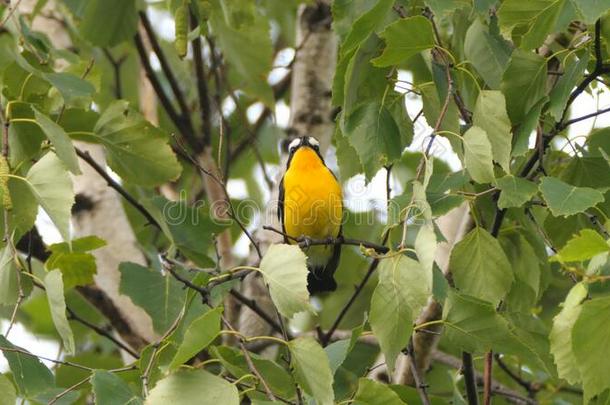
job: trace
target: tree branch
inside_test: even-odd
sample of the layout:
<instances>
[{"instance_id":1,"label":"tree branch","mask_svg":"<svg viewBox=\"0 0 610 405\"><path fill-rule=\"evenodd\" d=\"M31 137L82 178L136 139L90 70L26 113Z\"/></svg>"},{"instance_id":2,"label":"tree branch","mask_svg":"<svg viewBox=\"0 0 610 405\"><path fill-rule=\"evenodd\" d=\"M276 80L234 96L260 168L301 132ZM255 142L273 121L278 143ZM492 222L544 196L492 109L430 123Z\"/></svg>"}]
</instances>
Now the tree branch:
<instances>
[{"instance_id":1,"label":"tree branch","mask_svg":"<svg viewBox=\"0 0 610 405\"><path fill-rule=\"evenodd\" d=\"M156 35L148 18L145 11L141 10L138 14L143 27L146 33L151 46L159 61L162 70L166 77L182 113L182 117L192 129L192 125L190 117L190 110L186 103L183 93L179 86L173 71L167 60L167 59L160 45Z\"/></svg>"},{"instance_id":2,"label":"tree branch","mask_svg":"<svg viewBox=\"0 0 610 405\"><path fill-rule=\"evenodd\" d=\"M306 248L310 246L331 245L347 245L358 246L374 250L378 253L384 254L390 251L388 247L371 242L363 240L339 237L335 238L330 237L325 239L315 239L304 236L294 237L270 226L263 226L263 229L274 232L281 235L294 242L297 242L298 246L302 248Z\"/></svg>"},{"instance_id":3,"label":"tree branch","mask_svg":"<svg viewBox=\"0 0 610 405\"><path fill-rule=\"evenodd\" d=\"M87 151L84 151L78 148L75 148L77 155L86 162L107 182L108 186L112 188L116 191L130 204L146 218L149 224L161 229L160 225L147 209L132 196L117 182L107 173L105 169L96 162Z\"/></svg>"}]
</instances>

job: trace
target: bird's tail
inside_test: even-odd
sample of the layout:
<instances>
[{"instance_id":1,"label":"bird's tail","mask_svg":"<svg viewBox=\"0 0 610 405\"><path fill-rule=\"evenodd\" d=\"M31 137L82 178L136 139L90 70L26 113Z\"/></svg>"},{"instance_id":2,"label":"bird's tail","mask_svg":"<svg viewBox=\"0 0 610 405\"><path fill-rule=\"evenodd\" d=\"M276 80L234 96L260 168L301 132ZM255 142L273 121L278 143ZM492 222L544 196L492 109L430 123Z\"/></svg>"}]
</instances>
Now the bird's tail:
<instances>
[{"instance_id":1,"label":"bird's tail","mask_svg":"<svg viewBox=\"0 0 610 405\"><path fill-rule=\"evenodd\" d=\"M332 272L325 272L323 267L319 268L311 269L308 274L308 290L310 294L314 294L326 292L331 292L337 290L337 284L335 280Z\"/></svg>"}]
</instances>

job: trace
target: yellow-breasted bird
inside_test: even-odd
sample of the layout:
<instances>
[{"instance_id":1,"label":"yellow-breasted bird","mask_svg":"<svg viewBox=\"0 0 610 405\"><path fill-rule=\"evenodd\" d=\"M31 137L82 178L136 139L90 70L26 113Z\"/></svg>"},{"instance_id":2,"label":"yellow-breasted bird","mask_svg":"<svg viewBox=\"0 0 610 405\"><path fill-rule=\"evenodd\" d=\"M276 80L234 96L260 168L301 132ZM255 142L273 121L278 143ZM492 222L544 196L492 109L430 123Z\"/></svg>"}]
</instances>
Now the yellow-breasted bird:
<instances>
[{"instance_id":1,"label":"yellow-breasted bird","mask_svg":"<svg viewBox=\"0 0 610 405\"><path fill-rule=\"evenodd\" d=\"M284 233L294 238L304 237L312 239L320 239L337 238L341 236L341 224L343 212L342 193L340 185L332 171L326 166L319 149L319 143L314 137L304 136L293 140L289 145L289 155L286 171L280 183L278 211L278 215ZM308 289L311 294L334 291L337 286L334 275L339 263L341 248L339 244L307 246L303 249L307 256L308 274ZM295 241L285 236L285 243L295 243Z\"/></svg>"}]
</instances>

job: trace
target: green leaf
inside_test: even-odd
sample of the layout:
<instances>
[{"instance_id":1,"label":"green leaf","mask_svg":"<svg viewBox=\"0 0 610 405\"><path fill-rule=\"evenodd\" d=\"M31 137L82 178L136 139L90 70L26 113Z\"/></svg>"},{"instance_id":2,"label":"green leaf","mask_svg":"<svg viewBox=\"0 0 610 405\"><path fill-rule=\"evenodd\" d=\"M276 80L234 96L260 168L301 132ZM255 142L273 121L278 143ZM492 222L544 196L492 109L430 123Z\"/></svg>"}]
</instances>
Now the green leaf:
<instances>
[{"instance_id":1,"label":"green leaf","mask_svg":"<svg viewBox=\"0 0 610 405\"><path fill-rule=\"evenodd\" d=\"M362 333L367 319L365 316L363 323L352 330L352 333L350 339L339 340L330 344L324 348L328 357L332 373L335 375L353 349L358 339Z\"/></svg>"},{"instance_id":2,"label":"green leaf","mask_svg":"<svg viewBox=\"0 0 610 405\"><path fill-rule=\"evenodd\" d=\"M98 249L106 245L105 241L95 236L89 236L73 240L69 243L65 242L53 244L48 246L51 255L45 263L45 269L50 270L59 269L61 272L65 290L78 285L87 285L93 283L96 267L95 257L88 252L92 250Z\"/></svg>"},{"instance_id":3,"label":"green leaf","mask_svg":"<svg viewBox=\"0 0 610 405\"><path fill-rule=\"evenodd\" d=\"M18 297L19 285L18 285L16 272L17 270L11 248L6 246L0 250L0 305L12 305L16 304Z\"/></svg>"},{"instance_id":4,"label":"green leaf","mask_svg":"<svg viewBox=\"0 0 610 405\"><path fill-rule=\"evenodd\" d=\"M159 196L154 196L151 205L149 201L142 201L159 222L165 234L179 250L183 254L197 265L203 267L213 266L215 262L208 256L214 241L214 236L223 231L229 223L228 221L221 221L210 217L210 207L199 204L190 207L186 200L171 201Z\"/></svg>"},{"instance_id":5,"label":"green leaf","mask_svg":"<svg viewBox=\"0 0 610 405\"><path fill-rule=\"evenodd\" d=\"M334 397L333 386L333 376L330 367L328 358L323 348L311 337L299 337L289 342L288 345L291 352L292 366L294 369L294 374L297 381L304 391L314 397L318 405L329 405L333 404Z\"/></svg>"},{"instance_id":6,"label":"green leaf","mask_svg":"<svg viewBox=\"0 0 610 405\"><path fill-rule=\"evenodd\" d=\"M373 65L381 67L395 65L400 63L424 50L434 47L434 35L431 23L426 17L420 16L412 17L401 19L389 25L379 36L386 41L386 47L381 56L371 60Z\"/></svg>"},{"instance_id":7,"label":"green leaf","mask_svg":"<svg viewBox=\"0 0 610 405\"><path fill-rule=\"evenodd\" d=\"M96 405L112 405L117 404L128 405L142 405L143 403L142 399L132 391L125 381L116 375L105 370L94 370L91 377L91 383Z\"/></svg>"},{"instance_id":8,"label":"green leaf","mask_svg":"<svg viewBox=\"0 0 610 405\"><path fill-rule=\"evenodd\" d=\"M66 307L64 295L64 290L61 271L57 270L53 270L46 275L44 279L44 283L50 310L51 310L51 315L57 331L62 339L64 348L69 355L73 355L75 352L75 348L74 337L66 316Z\"/></svg>"},{"instance_id":9,"label":"green leaf","mask_svg":"<svg viewBox=\"0 0 610 405\"><path fill-rule=\"evenodd\" d=\"M71 209L74 202L74 193L72 189L72 183L68 173L65 170L61 162L54 153L49 152L31 167L27 174L26 179L28 185L36 200L42 207L49 216L58 229L60 234L66 241L70 239L70 228Z\"/></svg>"},{"instance_id":10,"label":"green leaf","mask_svg":"<svg viewBox=\"0 0 610 405\"><path fill-rule=\"evenodd\" d=\"M579 187L588 187L597 189L602 192L610 190L610 170L608 170L608 162L602 157L578 157L574 156L570 160L567 166L561 173L560 180L572 185Z\"/></svg>"},{"instance_id":11,"label":"green leaf","mask_svg":"<svg viewBox=\"0 0 610 405\"><path fill-rule=\"evenodd\" d=\"M16 346L9 342L4 336L0 335L0 349L3 353L13 374L13 378L21 396L31 398L55 386L54 377L50 370L35 356L18 352L10 349L27 351Z\"/></svg>"},{"instance_id":12,"label":"green leaf","mask_svg":"<svg viewBox=\"0 0 610 405\"><path fill-rule=\"evenodd\" d=\"M208 311L190 323L184 334L184 338L180 344L175 355L171 361L169 367L171 371L187 361L209 345L216 337L220 331L220 324L222 308L218 307Z\"/></svg>"},{"instance_id":13,"label":"green leaf","mask_svg":"<svg viewBox=\"0 0 610 405\"><path fill-rule=\"evenodd\" d=\"M586 286L582 283L578 283L571 289L564 302L562 310L554 317L552 327L549 338L552 352L559 376L571 384L575 384L581 381L581 376L573 348L572 330L579 316L581 309L580 303L586 298L588 292Z\"/></svg>"},{"instance_id":14,"label":"green leaf","mask_svg":"<svg viewBox=\"0 0 610 405\"><path fill-rule=\"evenodd\" d=\"M102 144L106 147L108 164L115 172L125 180L134 184L151 187L176 179L180 174L181 168L168 142L166 134L148 122L139 114L129 108L127 101L113 101L99 118L92 132L79 132L70 134L75 138L83 141Z\"/></svg>"},{"instance_id":15,"label":"green leaf","mask_svg":"<svg viewBox=\"0 0 610 405\"><path fill-rule=\"evenodd\" d=\"M492 31L487 27L477 17L471 25L466 34L464 45L464 50L466 58L470 61L476 70L491 89L499 89L502 77L510 57L511 51L510 45L496 32Z\"/></svg>"},{"instance_id":16,"label":"green leaf","mask_svg":"<svg viewBox=\"0 0 610 405\"><path fill-rule=\"evenodd\" d=\"M453 249L451 253L449 267L457 288L466 294L497 304L502 300L508 291L514 279L510 264L498 241L481 227L476 227L465 236Z\"/></svg>"},{"instance_id":17,"label":"green leaf","mask_svg":"<svg viewBox=\"0 0 610 405\"><path fill-rule=\"evenodd\" d=\"M414 246L419 262L423 268L432 275L432 272L437 245L437 240L433 225L424 225L419 229Z\"/></svg>"},{"instance_id":18,"label":"green leaf","mask_svg":"<svg viewBox=\"0 0 610 405\"><path fill-rule=\"evenodd\" d=\"M42 67L38 68L33 66L25 57L17 53L13 53L13 57L15 61L20 67L34 76L43 79L55 87L60 92L65 103L70 104L74 101L83 98L89 98L95 91L94 86L85 80L71 73L65 72L56 73L45 71Z\"/></svg>"},{"instance_id":19,"label":"green leaf","mask_svg":"<svg viewBox=\"0 0 610 405\"><path fill-rule=\"evenodd\" d=\"M2 392L2 396L0 398L0 405L13 405L17 403L17 399L16 395L15 388L11 382L4 374L0 374L0 392Z\"/></svg>"},{"instance_id":20,"label":"green leaf","mask_svg":"<svg viewBox=\"0 0 610 405\"><path fill-rule=\"evenodd\" d=\"M384 259L380 265L379 274L379 281L371 299L370 322L373 333L378 338L381 349L384 354L389 372L393 373L395 361L398 355L407 345L411 335L413 322L425 304L432 290L432 272L422 268L419 263L403 255L399 255L392 258Z\"/></svg>"},{"instance_id":21,"label":"green leaf","mask_svg":"<svg viewBox=\"0 0 610 405\"><path fill-rule=\"evenodd\" d=\"M477 126L485 131L491 144L493 160L497 162L503 168L506 173L510 173L510 162L512 138L511 127L511 123L506 111L506 104L504 96L500 91L492 90L483 90L479 94L473 115L473 125Z\"/></svg>"},{"instance_id":22,"label":"green leaf","mask_svg":"<svg viewBox=\"0 0 610 405\"><path fill-rule=\"evenodd\" d=\"M166 405L170 403L185 405L240 405L239 393L237 389L234 385L215 375L203 370L180 370L159 381L151 391L146 401L146 405Z\"/></svg>"},{"instance_id":23,"label":"green leaf","mask_svg":"<svg viewBox=\"0 0 610 405\"><path fill-rule=\"evenodd\" d=\"M271 360L263 358L254 353L250 352L249 355L254 365L268 384L271 390L277 395L286 398L292 398L296 394L294 378L283 367ZM252 373L248 365L248 363L242 351L237 348L226 346L215 346L210 349L214 357L218 358L222 364L234 377L239 378ZM260 382L258 385L259 389L265 389Z\"/></svg>"},{"instance_id":24,"label":"green leaf","mask_svg":"<svg viewBox=\"0 0 610 405\"><path fill-rule=\"evenodd\" d=\"M90 0L87 3L79 29L82 36L94 45L101 47L111 47L127 40L131 40L136 33L138 24L138 19L135 0Z\"/></svg>"},{"instance_id":25,"label":"green leaf","mask_svg":"<svg viewBox=\"0 0 610 405\"><path fill-rule=\"evenodd\" d=\"M386 107L375 102L360 105L349 117L343 117L341 130L343 134L357 153L364 168L367 180L371 180L379 169L399 159L403 148L399 129L391 114Z\"/></svg>"},{"instance_id":26,"label":"green leaf","mask_svg":"<svg viewBox=\"0 0 610 405\"><path fill-rule=\"evenodd\" d=\"M370 34L380 26L386 15L390 11L393 4L393 0L380 0L375 3L375 5L361 15L354 21L348 34L345 40L341 45L341 55L343 56L357 47L368 38Z\"/></svg>"},{"instance_id":27,"label":"green leaf","mask_svg":"<svg viewBox=\"0 0 610 405\"><path fill-rule=\"evenodd\" d=\"M538 125L542 110L548 101L548 97L545 96L536 103L526 115L522 122L518 127L513 137L514 141L512 156L521 156L526 154L529 150L529 140L533 132Z\"/></svg>"},{"instance_id":28,"label":"green leaf","mask_svg":"<svg viewBox=\"0 0 610 405\"><path fill-rule=\"evenodd\" d=\"M344 81L345 89L339 89L344 92L343 103L343 113L347 117L360 105L370 101L377 101L381 102L386 93L385 90L390 85L387 78L391 68L378 68L373 66L370 61L374 56L378 54L381 46L381 41L375 36L371 36L359 46L350 60L346 68Z\"/></svg>"},{"instance_id":29,"label":"green leaf","mask_svg":"<svg viewBox=\"0 0 610 405\"><path fill-rule=\"evenodd\" d=\"M599 254L610 251L610 246L606 240L596 231L589 229L582 229L580 234L575 236L567 242L567 244L554 256L550 258L551 261L570 262L576 262L588 260Z\"/></svg>"},{"instance_id":30,"label":"green leaf","mask_svg":"<svg viewBox=\"0 0 610 405\"><path fill-rule=\"evenodd\" d=\"M498 207L504 209L514 207L521 207L533 197L538 190L538 187L533 183L525 179L511 175L508 175L497 180L496 183L497 188L501 190L500 196L498 202Z\"/></svg>"},{"instance_id":31,"label":"green leaf","mask_svg":"<svg viewBox=\"0 0 610 405\"><path fill-rule=\"evenodd\" d=\"M509 37L515 28L519 26L519 33L524 32L521 41L521 47L527 50L540 47L549 34L564 30L569 23L576 17L570 0L534 0L530 1L516 0L505 0L498 11L499 20L502 31L505 36Z\"/></svg>"},{"instance_id":32,"label":"green leaf","mask_svg":"<svg viewBox=\"0 0 610 405\"><path fill-rule=\"evenodd\" d=\"M607 326L610 321L610 297L607 296L586 301L581 306L580 313L572 329L572 349L582 380L584 392L584 403L587 403L589 399L602 392L610 387L610 374L606 372L607 368L607 360L610 356L610 347L607 343L610 339L610 330Z\"/></svg>"},{"instance_id":33,"label":"green leaf","mask_svg":"<svg viewBox=\"0 0 610 405\"><path fill-rule=\"evenodd\" d=\"M283 244L271 245L260 262L260 271L269 287L271 297L279 312L286 317L290 319L294 314L305 311L313 311L309 304L309 294L307 290L307 276L308 272L306 262L307 258L298 246Z\"/></svg>"},{"instance_id":34,"label":"green leaf","mask_svg":"<svg viewBox=\"0 0 610 405\"><path fill-rule=\"evenodd\" d=\"M595 23L597 19L607 12L609 8L608 3L604 0L572 0L577 10L583 17L586 24L590 25Z\"/></svg>"},{"instance_id":35,"label":"green leaf","mask_svg":"<svg viewBox=\"0 0 610 405\"><path fill-rule=\"evenodd\" d=\"M603 156L602 152L606 154L606 155L610 155L610 128L599 128L599 129L592 130L587 139L587 144L590 155L596 157L601 157Z\"/></svg>"},{"instance_id":36,"label":"green leaf","mask_svg":"<svg viewBox=\"0 0 610 405\"><path fill-rule=\"evenodd\" d=\"M266 79L268 74L272 67L273 51L268 20L256 11L253 3L247 3L249 7L242 3L234 5L239 8L232 13L241 19L245 19L247 23L233 22L226 18L226 9L227 3L223 1L223 6L215 5L209 21L216 38L230 67L235 70L241 80L239 84L247 94L258 98L270 108L274 108L274 99L273 92Z\"/></svg>"},{"instance_id":37,"label":"green leaf","mask_svg":"<svg viewBox=\"0 0 610 405\"><path fill-rule=\"evenodd\" d=\"M363 168L356 150L350 145L346 137L341 133L340 126L337 124L335 131L334 139L335 143L337 160L341 176L340 177L345 180L350 178L357 174L362 173L364 169Z\"/></svg>"},{"instance_id":38,"label":"green leaf","mask_svg":"<svg viewBox=\"0 0 610 405\"><path fill-rule=\"evenodd\" d=\"M562 216L566 217L572 215L582 212L604 201L604 195L598 190L586 187L575 187L556 178L550 177L543 177L540 183L539 188L549 208L554 216Z\"/></svg>"},{"instance_id":39,"label":"green leaf","mask_svg":"<svg viewBox=\"0 0 610 405\"><path fill-rule=\"evenodd\" d=\"M479 183L489 183L494 181L494 171L492 157L492 147L485 131L477 126L473 126L463 135L464 157L464 164L473 180Z\"/></svg>"},{"instance_id":40,"label":"green leaf","mask_svg":"<svg viewBox=\"0 0 610 405\"><path fill-rule=\"evenodd\" d=\"M93 85L87 81L73 74L65 72L59 73L47 73L40 76L42 77L59 90L66 104L71 104L82 99L88 99L95 93L95 89Z\"/></svg>"},{"instance_id":41,"label":"green leaf","mask_svg":"<svg viewBox=\"0 0 610 405\"><path fill-rule=\"evenodd\" d=\"M569 97L573 89L582 78L589 61L589 54L585 53L578 59L576 59L569 64L553 88L550 93L550 98L549 111L557 122L561 119Z\"/></svg>"},{"instance_id":42,"label":"green leaf","mask_svg":"<svg viewBox=\"0 0 610 405\"><path fill-rule=\"evenodd\" d=\"M54 146L57 155L71 172L76 175L81 173L79 166L78 159L73 145L69 137L61 127L45 115L40 112L34 107L32 107L37 123Z\"/></svg>"},{"instance_id":43,"label":"green leaf","mask_svg":"<svg viewBox=\"0 0 610 405\"><path fill-rule=\"evenodd\" d=\"M506 301L506 307L509 312L516 312L521 311L526 312L530 311L539 295L541 279L540 263L535 251L524 236L516 232L504 233L499 240L505 252L514 272L515 278Z\"/></svg>"},{"instance_id":44,"label":"green leaf","mask_svg":"<svg viewBox=\"0 0 610 405\"><path fill-rule=\"evenodd\" d=\"M482 353L491 349L495 340L500 340L509 333L506 321L496 312L493 304L450 290L443 309L443 323L445 327L444 335L452 345L460 350L476 353Z\"/></svg>"},{"instance_id":45,"label":"green leaf","mask_svg":"<svg viewBox=\"0 0 610 405\"><path fill-rule=\"evenodd\" d=\"M119 292L127 296L138 306L144 309L152 318L154 329L157 333L162 334L170 327L182 309L185 297L185 293L181 285L174 280L170 275L163 275L157 271L151 270L135 263L128 262L124 262L119 265L119 270L121 277Z\"/></svg>"},{"instance_id":46,"label":"green leaf","mask_svg":"<svg viewBox=\"0 0 610 405\"><path fill-rule=\"evenodd\" d=\"M368 378L360 378L358 381L358 389L355 394L353 403L360 405L375 405L379 404L390 405L407 405L400 398L388 385L377 382Z\"/></svg>"},{"instance_id":47,"label":"green leaf","mask_svg":"<svg viewBox=\"0 0 610 405\"><path fill-rule=\"evenodd\" d=\"M546 95L547 67L546 59L536 54L517 49L513 52L507 68L503 76L501 88L506 98L507 111L513 125L520 124L533 107Z\"/></svg>"}]
</instances>

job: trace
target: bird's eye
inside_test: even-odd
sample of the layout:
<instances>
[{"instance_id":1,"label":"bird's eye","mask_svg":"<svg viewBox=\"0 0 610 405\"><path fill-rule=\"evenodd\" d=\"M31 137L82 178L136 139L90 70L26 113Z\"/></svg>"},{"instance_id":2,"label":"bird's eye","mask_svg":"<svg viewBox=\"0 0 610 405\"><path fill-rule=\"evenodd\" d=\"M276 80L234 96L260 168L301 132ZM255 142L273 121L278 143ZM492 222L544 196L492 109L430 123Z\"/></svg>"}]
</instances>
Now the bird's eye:
<instances>
[{"instance_id":1,"label":"bird's eye","mask_svg":"<svg viewBox=\"0 0 610 405\"><path fill-rule=\"evenodd\" d=\"M314 145L313 148L315 151L319 152L319 146L318 145Z\"/></svg>"}]
</instances>

